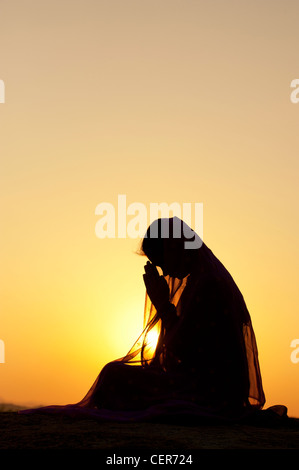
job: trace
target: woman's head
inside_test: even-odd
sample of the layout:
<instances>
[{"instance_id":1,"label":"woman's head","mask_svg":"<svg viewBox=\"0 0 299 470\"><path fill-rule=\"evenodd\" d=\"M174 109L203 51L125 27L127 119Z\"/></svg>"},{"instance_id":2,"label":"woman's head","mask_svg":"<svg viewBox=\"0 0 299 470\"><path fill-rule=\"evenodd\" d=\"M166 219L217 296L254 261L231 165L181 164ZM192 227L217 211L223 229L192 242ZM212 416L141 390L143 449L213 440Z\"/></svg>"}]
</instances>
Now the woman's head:
<instances>
[{"instance_id":1,"label":"woman's head","mask_svg":"<svg viewBox=\"0 0 299 470\"><path fill-rule=\"evenodd\" d=\"M142 251L154 265L161 267L163 271L164 276L168 275L172 277L182 278L189 274L195 257L197 250L186 248L186 243L193 240L198 236L183 221L176 217L171 218L163 218L155 220L148 228L142 243Z\"/></svg>"}]
</instances>

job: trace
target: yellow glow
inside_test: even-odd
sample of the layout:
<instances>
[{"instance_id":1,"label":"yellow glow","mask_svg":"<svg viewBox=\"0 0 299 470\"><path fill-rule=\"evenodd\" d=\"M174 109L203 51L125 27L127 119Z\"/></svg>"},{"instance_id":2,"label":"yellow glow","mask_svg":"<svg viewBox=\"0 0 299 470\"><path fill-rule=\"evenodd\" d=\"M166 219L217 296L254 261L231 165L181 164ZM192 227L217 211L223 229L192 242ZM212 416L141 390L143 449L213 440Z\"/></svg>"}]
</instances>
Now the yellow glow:
<instances>
[{"instance_id":1,"label":"yellow glow","mask_svg":"<svg viewBox=\"0 0 299 470\"><path fill-rule=\"evenodd\" d=\"M154 352L156 348L159 337L159 333L157 330L153 329L147 334L147 345L149 349L150 353L154 353Z\"/></svg>"}]
</instances>

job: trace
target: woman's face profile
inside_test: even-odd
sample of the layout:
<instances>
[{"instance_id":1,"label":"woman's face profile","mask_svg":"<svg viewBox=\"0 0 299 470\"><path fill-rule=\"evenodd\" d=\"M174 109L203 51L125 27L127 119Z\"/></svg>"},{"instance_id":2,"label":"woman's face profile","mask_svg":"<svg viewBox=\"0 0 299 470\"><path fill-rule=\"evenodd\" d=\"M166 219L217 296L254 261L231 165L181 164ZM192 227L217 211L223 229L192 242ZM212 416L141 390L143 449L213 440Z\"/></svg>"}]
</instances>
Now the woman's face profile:
<instances>
[{"instance_id":1,"label":"woman's face profile","mask_svg":"<svg viewBox=\"0 0 299 470\"><path fill-rule=\"evenodd\" d=\"M151 224L147 231L144 241L147 241L144 252L150 261L156 266L161 268L164 276L176 277L174 278L182 279L190 273L195 256L193 256L196 250L191 250L185 247L185 239L189 240L195 234L189 227L176 217L172 219L158 219ZM150 239L154 239L151 244ZM158 244L157 242L156 238L158 238ZM192 232L190 236L190 231Z\"/></svg>"},{"instance_id":2,"label":"woman's face profile","mask_svg":"<svg viewBox=\"0 0 299 470\"><path fill-rule=\"evenodd\" d=\"M159 256L153 256L150 260L153 264L161 268L163 272L163 276L167 276L167 275L181 279L185 277L188 273L188 266L184 254L184 250L181 246L176 240L164 238L163 251Z\"/></svg>"}]
</instances>

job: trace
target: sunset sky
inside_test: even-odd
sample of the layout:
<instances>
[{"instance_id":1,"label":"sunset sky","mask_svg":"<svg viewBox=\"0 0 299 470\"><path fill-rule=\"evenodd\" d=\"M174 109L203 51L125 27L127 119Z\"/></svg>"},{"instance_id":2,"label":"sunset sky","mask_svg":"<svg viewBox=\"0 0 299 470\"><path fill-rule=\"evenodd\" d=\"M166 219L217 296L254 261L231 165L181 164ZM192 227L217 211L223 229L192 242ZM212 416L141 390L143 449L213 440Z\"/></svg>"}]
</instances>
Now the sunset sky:
<instances>
[{"instance_id":1,"label":"sunset sky","mask_svg":"<svg viewBox=\"0 0 299 470\"><path fill-rule=\"evenodd\" d=\"M203 240L231 273L243 294L251 315L257 339L267 406L285 403L291 416L299 417L299 363L291 362L291 342L299 336L299 310L298 287L299 254L298 239L299 105L291 101L291 81L299 77L298 46L299 3L294 0L60 0L0 0L0 78L5 84L5 103L0 103L1 206L0 283L0 338L5 344L5 363L0 363L0 401L27 405L75 403L83 397L104 365L126 353L142 329L145 292L142 276L146 259L138 255L139 239L128 238L98 239L94 228L100 217L94 213L101 202L111 203L117 211L118 195L126 195L128 205L137 201L149 209L151 202L203 203Z\"/></svg>"}]
</instances>

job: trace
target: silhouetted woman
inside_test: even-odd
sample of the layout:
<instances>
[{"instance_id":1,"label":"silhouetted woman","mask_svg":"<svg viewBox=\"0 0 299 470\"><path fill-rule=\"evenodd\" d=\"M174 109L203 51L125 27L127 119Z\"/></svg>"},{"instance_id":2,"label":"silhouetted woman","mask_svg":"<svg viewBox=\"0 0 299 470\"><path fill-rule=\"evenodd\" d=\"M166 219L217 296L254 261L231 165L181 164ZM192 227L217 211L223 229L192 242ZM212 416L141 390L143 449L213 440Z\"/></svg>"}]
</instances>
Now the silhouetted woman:
<instances>
[{"instance_id":1,"label":"silhouetted woman","mask_svg":"<svg viewBox=\"0 0 299 470\"><path fill-rule=\"evenodd\" d=\"M92 387L82 401L75 405L67 405L63 407L45 407L43 411L54 412L61 411L76 415L83 414L109 420L149 420L164 417L216 418L232 420L248 416L256 410L261 410L265 402L258 359L258 351L249 313L242 295L230 274L212 252L184 222L175 217L170 219L157 219L148 229L142 243L142 253L150 260L145 264L144 282L147 290L144 317L144 331L126 356L119 360L108 363L102 370ZM158 340L153 345L154 331Z\"/></svg>"}]
</instances>

